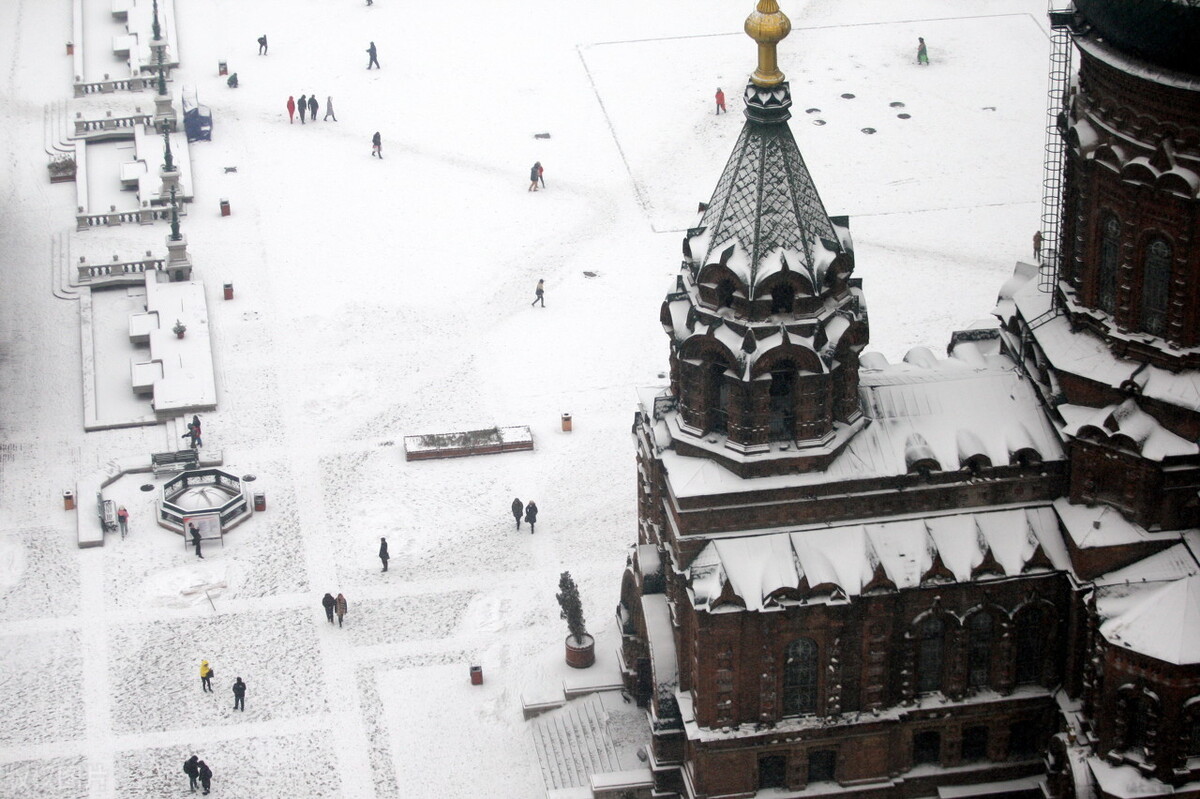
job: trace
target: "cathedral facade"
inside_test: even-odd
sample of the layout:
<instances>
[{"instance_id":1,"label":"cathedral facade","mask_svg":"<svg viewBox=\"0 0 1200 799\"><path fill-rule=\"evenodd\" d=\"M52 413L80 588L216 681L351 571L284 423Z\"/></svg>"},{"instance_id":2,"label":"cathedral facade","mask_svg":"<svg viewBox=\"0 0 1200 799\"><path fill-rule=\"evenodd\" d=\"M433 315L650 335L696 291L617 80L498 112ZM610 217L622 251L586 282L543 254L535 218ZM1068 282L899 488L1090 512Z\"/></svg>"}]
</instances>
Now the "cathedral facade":
<instances>
[{"instance_id":1,"label":"cathedral facade","mask_svg":"<svg viewBox=\"0 0 1200 799\"><path fill-rule=\"evenodd\" d=\"M828 213L789 128L791 95L775 54L791 25L774 0L760 0L744 27L758 47L758 64L745 91L746 123L710 200L682 243L682 265L660 311L670 358L670 386L642 391L636 425L639 537L623 579L618 610L626 686L646 710L653 743L648 754L657 797L1046 795L1060 797L1200 794L1200 376L1200 250L1194 243L1200 212L1200 47L1193 49L1200 17L1188 3L1089 0L1052 17L1070 33L1082 61L1056 122L1065 148L1060 237L1051 236L1038 265L1020 265L1001 292L996 325L954 333L945 358L919 347L897 365L863 351L870 335L865 292L856 277L850 220ZM1153 42L1131 28L1159 29L1165 14L1177 22Z\"/></svg>"}]
</instances>

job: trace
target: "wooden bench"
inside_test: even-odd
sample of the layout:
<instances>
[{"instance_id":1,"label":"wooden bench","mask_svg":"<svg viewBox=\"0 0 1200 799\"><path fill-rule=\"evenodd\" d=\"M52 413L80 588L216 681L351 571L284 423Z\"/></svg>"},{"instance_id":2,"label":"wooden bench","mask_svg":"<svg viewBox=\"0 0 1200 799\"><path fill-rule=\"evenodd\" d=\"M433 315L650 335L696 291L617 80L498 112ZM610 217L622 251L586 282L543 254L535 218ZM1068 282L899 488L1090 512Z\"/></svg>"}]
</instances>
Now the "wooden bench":
<instances>
[{"instance_id":1,"label":"wooden bench","mask_svg":"<svg viewBox=\"0 0 1200 799\"><path fill-rule=\"evenodd\" d=\"M199 455L197 451L190 449L171 452L151 454L151 462L152 470L155 475L165 472L181 472L198 466L199 460Z\"/></svg>"}]
</instances>

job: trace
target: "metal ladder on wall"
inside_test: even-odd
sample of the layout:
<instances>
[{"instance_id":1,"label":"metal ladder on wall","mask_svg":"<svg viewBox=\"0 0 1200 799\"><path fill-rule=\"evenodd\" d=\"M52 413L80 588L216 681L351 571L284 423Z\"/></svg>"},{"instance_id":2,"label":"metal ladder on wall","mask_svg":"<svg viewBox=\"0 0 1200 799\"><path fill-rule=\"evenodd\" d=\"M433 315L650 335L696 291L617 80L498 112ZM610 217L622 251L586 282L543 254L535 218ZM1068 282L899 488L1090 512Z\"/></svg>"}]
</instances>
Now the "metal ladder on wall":
<instances>
[{"instance_id":1,"label":"metal ladder on wall","mask_svg":"<svg viewBox=\"0 0 1200 799\"><path fill-rule=\"evenodd\" d=\"M1041 244L1038 254L1038 287L1041 292L1051 295L1050 309L1030 322L1030 328L1034 329L1057 316L1061 311L1057 297L1058 274L1063 207L1063 190L1066 144L1060 122L1067 110L1072 58L1071 27L1075 10L1070 2L1057 6L1052 0L1048 12L1051 25L1051 46L1048 82L1040 230Z\"/></svg>"}]
</instances>

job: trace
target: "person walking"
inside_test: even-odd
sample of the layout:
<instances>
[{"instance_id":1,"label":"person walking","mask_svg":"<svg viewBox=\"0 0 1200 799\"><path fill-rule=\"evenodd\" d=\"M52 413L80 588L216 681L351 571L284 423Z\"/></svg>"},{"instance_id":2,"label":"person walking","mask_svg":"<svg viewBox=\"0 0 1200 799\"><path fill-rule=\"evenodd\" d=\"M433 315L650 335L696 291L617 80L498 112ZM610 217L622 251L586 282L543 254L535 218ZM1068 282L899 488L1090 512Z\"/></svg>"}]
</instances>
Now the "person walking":
<instances>
[{"instance_id":1,"label":"person walking","mask_svg":"<svg viewBox=\"0 0 1200 799\"><path fill-rule=\"evenodd\" d=\"M348 610L348 604L346 599L342 593L339 593L335 601L335 609L338 621L339 628L343 627L343 619Z\"/></svg>"},{"instance_id":2,"label":"person walking","mask_svg":"<svg viewBox=\"0 0 1200 799\"><path fill-rule=\"evenodd\" d=\"M523 504L519 498L514 498L511 507L511 511L516 523L516 530L520 531L520 527L523 511Z\"/></svg>"},{"instance_id":3,"label":"person walking","mask_svg":"<svg viewBox=\"0 0 1200 799\"><path fill-rule=\"evenodd\" d=\"M305 116L308 108L307 101L307 96L302 94L297 102L297 107L302 124L305 124Z\"/></svg>"},{"instance_id":4,"label":"person walking","mask_svg":"<svg viewBox=\"0 0 1200 799\"><path fill-rule=\"evenodd\" d=\"M545 308L544 297L544 279L539 279L535 289L535 300L531 303L531 307L538 304L540 302L542 307Z\"/></svg>"},{"instance_id":5,"label":"person walking","mask_svg":"<svg viewBox=\"0 0 1200 799\"><path fill-rule=\"evenodd\" d=\"M1033 235L1033 256L1035 260L1039 258L1043 240L1042 231L1038 230Z\"/></svg>"},{"instance_id":6,"label":"person walking","mask_svg":"<svg viewBox=\"0 0 1200 799\"><path fill-rule=\"evenodd\" d=\"M531 535L534 534L535 523L537 519L538 509L534 501L530 500L526 506L525 511L525 520L529 525L531 531Z\"/></svg>"},{"instance_id":7,"label":"person walking","mask_svg":"<svg viewBox=\"0 0 1200 799\"><path fill-rule=\"evenodd\" d=\"M290 124L294 124L294 120L296 108L296 103L293 96L289 96L286 106L289 113Z\"/></svg>"},{"instance_id":8,"label":"person walking","mask_svg":"<svg viewBox=\"0 0 1200 799\"><path fill-rule=\"evenodd\" d=\"M197 763L199 779L202 787L202 792L205 796L210 793L212 775L212 771L202 759Z\"/></svg>"},{"instance_id":9,"label":"person walking","mask_svg":"<svg viewBox=\"0 0 1200 799\"><path fill-rule=\"evenodd\" d=\"M309 96L308 104L310 113L309 116L311 121L315 121L316 119L319 108L319 104L314 95Z\"/></svg>"},{"instance_id":10,"label":"person walking","mask_svg":"<svg viewBox=\"0 0 1200 799\"><path fill-rule=\"evenodd\" d=\"M322 599L322 604L325 610L326 616L329 623L333 624L333 617L335 602L335 600L331 593L326 593Z\"/></svg>"},{"instance_id":11,"label":"person walking","mask_svg":"<svg viewBox=\"0 0 1200 799\"><path fill-rule=\"evenodd\" d=\"M326 111L322 121L328 121L331 117L336 122L337 120L335 115L331 96L327 96L327 100L325 106Z\"/></svg>"},{"instance_id":12,"label":"person walking","mask_svg":"<svg viewBox=\"0 0 1200 799\"><path fill-rule=\"evenodd\" d=\"M118 508L117 515L122 539L126 537L128 529L128 511L123 505Z\"/></svg>"},{"instance_id":13,"label":"person walking","mask_svg":"<svg viewBox=\"0 0 1200 799\"><path fill-rule=\"evenodd\" d=\"M544 177L544 169L540 162L534 162L537 169L538 180L542 189L546 188Z\"/></svg>"},{"instance_id":14,"label":"person walking","mask_svg":"<svg viewBox=\"0 0 1200 799\"><path fill-rule=\"evenodd\" d=\"M268 49L268 44L267 37L264 33L264 35L260 36L257 41L259 46L259 55L267 55Z\"/></svg>"},{"instance_id":15,"label":"person walking","mask_svg":"<svg viewBox=\"0 0 1200 799\"><path fill-rule=\"evenodd\" d=\"M377 59L377 50L374 42L372 41L366 51L369 56L369 63L367 69L369 70L373 67L382 69Z\"/></svg>"},{"instance_id":16,"label":"person walking","mask_svg":"<svg viewBox=\"0 0 1200 799\"><path fill-rule=\"evenodd\" d=\"M212 692L211 679L214 674L214 670L209 665L208 660L202 660L200 667L200 676L202 684L202 692Z\"/></svg>"},{"instance_id":17,"label":"person walking","mask_svg":"<svg viewBox=\"0 0 1200 799\"><path fill-rule=\"evenodd\" d=\"M195 431L193 426L190 422L187 427L187 432L180 437L189 439L189 447L193 449L198 449L197 439L198 441L198 436Z\"/></svg>"},{"instance_id":18,"label":"person walking","mask_svg":"<svg viewBox=\"0 0 1200 799\"><path fill-rule=\"evenodd\" d=\"M245 711L244 702L246 690L246 685L240 676L236 678L232 688L234 699L233 709Z\"/></svg>"},{"instance_id":19,"label":"person walking","mask_svg":"<svg viewBox=\"0 0 1200 799\"><path fill-rule=\"evenodd\" d=\"M190 789L194 793L198 786L199 767L198 769L199 757L193 754L190 758L185 761L183 765L183 771L189 777Z\"/></svg>"},{"instance_id":20,"label":"person walking","mask_svg":"<svg viewBox=\"0 0 1200 799\"><path fill-rule=\"evenodd\" d=\"M918 37L919 42L917 52L917 60L919 65L929 65L929 59L926 45L923 37Z\"/></svg>"},{"instance_id":21,"label":"person walking","mask_svg":"<svg viewBox=\"0 0 1200 799\"><path fill-rule=\"evenodd\" d=\"M716 110L716 115L723 113L727 113L725 97L723 90L719 87L718 87L715 94Z\"/></svg>"},{"instance_id":22,"label":"person walking","mask_svg":"<svg viewBox=\"0 0 1200 799\"><path fill-rule=\"evenodd\" d=\"M201 535L194 523L188 522L188 529L195 551L195 555L200 559L204 559L201 550Z\"/></svg>"},{"instance_id":23,"label":"person walking","mask_svg":"<svg viewBox=\"0 0 1200 799\"><path fill-rule=\"evenodd\" d=\"M382 154L381 135L377 130L372 137L372 156L377 157L382 160Z\"/></svg>"},{"instance_id":24,"label":"person walking","mask_svg":"<svg viewBox=\"0 0 1200 799\"><path fill-rule=\"evenodd\" d=\"M381 537L378 556L382 563L382 572L388 572L388 567L389 555L387 542L385 537Z\"/></svg>"},{"instance_id":25,"label":"person walking","mask_svg":"<svg viewBox=\"0 0 1200 799\"><path fill-rule=\"evenodd\" d=\"M540 176L539 172L540 168L540 162L536 162L530 169L530 185L527 191L538 191L538 184Z\"/></svg>"}]
</instances>

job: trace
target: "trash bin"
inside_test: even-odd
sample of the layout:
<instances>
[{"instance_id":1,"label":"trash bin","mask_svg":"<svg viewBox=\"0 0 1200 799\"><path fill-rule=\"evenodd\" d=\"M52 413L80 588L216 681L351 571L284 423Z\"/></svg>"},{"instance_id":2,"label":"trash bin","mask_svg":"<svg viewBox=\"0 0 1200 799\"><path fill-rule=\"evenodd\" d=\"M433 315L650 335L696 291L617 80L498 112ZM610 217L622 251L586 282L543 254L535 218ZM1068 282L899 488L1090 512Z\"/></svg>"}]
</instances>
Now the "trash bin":
<instances>
[{"instance_id":1,"label":"trash bin","mask_svg":"<svg viewBox=\"0 0 1200 799\"><path fill-rule=\"evenodd\" d=\"M66 42L66 55L73 55L74 51L74 46L72 42Z\"/></svg>"},{"instance_id":2,"label":"trash bin","mask_svg":"<svg viewBox=\"0 0 1200 799\"><path fill-rule=\"evenodd\" d=\"M223 283L224 300L232 300L234 297L234 291L232 282Z\"/></svg>"},{"instance_id":3,"label":"trash bin","mask_svg":"<svg viewBox=\"0 0 1200 799\"><path fill-rule=\"evenodd\" d=\"M254 510L257 512L266 511L266 503L265 492L256 492L253 496Z\"/></svg>"},{"instance_id":4,"label":"trash bin","mask_svg":"<svg viewBox=\"0 0 1200 799\"><path fill-rule=\"evenodd\" d=\"M572 418L570 413L563 413L561 417L561 428L563 432L571 432L572 428Z\"/></svg>"},{"instance_id":5,"label":"trash bin","mask_svg":"<svg viewBox=\"0 0 1200 799\"><path fill-rule=\"evenodd\" d=\"M65 490L63 493L63 500L64 510L73 510L75 507L75 501L73 492L69 490Z\"/></svg>"},{"instance_id":6,"label":"trash bin","mask_svg":"<svg viewBox=\"0 0 1200 799\"><path fill-rule=\"evenodd\" d=\"M226 61L222 60L223 61L219 61L218 67L219 75L224 76L228 74L228 69Z\"/></svg>"},{"instance_id":7,"label":"trash bin","mask_svg":"<svg viewBox=\"0 0 1200 799\"><path fill-rule=\"evenodd\" d=\"M220 201L220 210L221 216L229 216L231 212L229 200L222 198Z\"/></svg>"},{"instance_id":8,"label":"trash bin","mask_svg":"<svg viewBox=\"0 0 1200 799\"><path fill-rule=\"evenodd\" d=\"M479 685L483 683L483 675L481 666L474 665L470 667L470 681L472 685Z\"/></svg>"}]
</instances>

